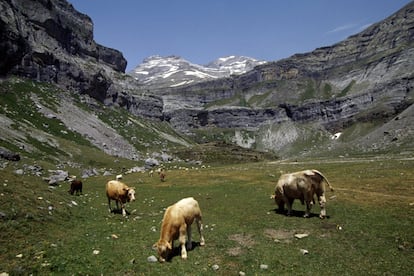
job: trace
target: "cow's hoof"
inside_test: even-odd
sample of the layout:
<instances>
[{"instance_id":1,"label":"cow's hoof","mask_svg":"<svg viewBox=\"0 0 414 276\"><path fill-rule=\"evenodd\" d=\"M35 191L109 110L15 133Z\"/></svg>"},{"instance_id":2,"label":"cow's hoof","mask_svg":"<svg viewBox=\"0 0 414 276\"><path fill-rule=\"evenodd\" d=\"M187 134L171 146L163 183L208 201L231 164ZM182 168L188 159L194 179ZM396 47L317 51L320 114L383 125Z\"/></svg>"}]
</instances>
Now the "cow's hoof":
<instances>
[{"instance_id":1,"label":"cow's hoof","mask_svg":"<svg viewBox=\"0 0 414 276\"><path fill-rule=\"evenodd\" d=\"M306 214L302 216L305 218L309 218L310 217L309 214Z\"/></svg>"}]
</instances>

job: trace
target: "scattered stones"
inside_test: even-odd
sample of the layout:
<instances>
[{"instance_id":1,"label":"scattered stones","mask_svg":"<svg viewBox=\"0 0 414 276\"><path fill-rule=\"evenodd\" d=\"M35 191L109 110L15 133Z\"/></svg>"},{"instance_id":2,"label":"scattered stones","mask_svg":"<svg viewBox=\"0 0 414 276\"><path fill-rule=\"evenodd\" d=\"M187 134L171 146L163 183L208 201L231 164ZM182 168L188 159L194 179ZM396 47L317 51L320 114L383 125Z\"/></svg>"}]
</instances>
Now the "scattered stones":
<instances>
[{"instance_id":1,"label":"scattered stones","mask_svg":"<svg viewBox=\"0 0 414 276\"><path fill-rule=\"evenodd\" d=\"M101 252L98 250L93 250L93 254L96 255L97 255Z\"/></svg>"},{"instance_id":2,"label":"scattered stones","mask_svg":"<svg viewBox=\"0 0 414 276\"><path fill-rule=\"evenodd\" d=\"M18 258L22 258L23 256L23 254L19 254L15 256Z\"/></svg>"},{"instance_id":3,"label":"scattered stones","mask_svg":"<svg viewBox=\"0 0 414 276\"><path fill-rule=\"evenodd\" d=\"M219 270L219 265L215 264L213 266L212 264L212 269L215 271Z\"/></svg>"},{"instance_id":4,"label":"scattered stones","mask_svg":"<svg viewBox=\"0 0 414 276\"><path fill-rule=\"evenodd\" d=\"M300 252L304 255L308 254L310 252L308 250L304 249L300 249Z\"/></svg>"},{"instance_id":5,"label":"scattered stones","mask_svg":"<svg viewBox=\"0 0 414 276\"><path fill-rule=\"evenodd\" d=\"M245 272L241 271L239 271L239 276L244 276L247 274Z\"/></svg>"}]
</instances>

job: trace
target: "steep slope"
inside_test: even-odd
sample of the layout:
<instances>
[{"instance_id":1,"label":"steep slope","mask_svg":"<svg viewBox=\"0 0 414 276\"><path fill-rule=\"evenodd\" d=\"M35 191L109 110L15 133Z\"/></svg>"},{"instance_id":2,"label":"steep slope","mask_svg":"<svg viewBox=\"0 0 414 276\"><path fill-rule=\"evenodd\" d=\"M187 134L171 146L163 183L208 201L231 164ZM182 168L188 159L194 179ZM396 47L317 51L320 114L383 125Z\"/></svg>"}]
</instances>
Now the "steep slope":
<instances>
[{"instance_id":1,"label":"steep slope","mask_svg":"<svg viewBox=\"0 0 414 276\"><path fill-rule=\"evenodd\" d=\"M152 56L147 58L133 70L128 74L144 85L152 88L177 87L194 83L203 82L203 81L227 77L233 74L242 74L265 62L256 60L252 58L240 56L239 57L231 56L218 59L205 66L195 64L176 56L160 57L162 56Z\"/></svg>"},{"instance_id":2,"label":"steep slope","mask_svg":"<svg viewBox=\"0 0 414 276\"><path fill-rule=\"evenodd\" d=\"M2 135L0 139L0 145L24 156L38 157L58 162L75 159L76 156L82 156L83 151L99 150L111 156L144 162L149 153L164 151L177 146L187 147L191 145L191 141L177 134L167 125L160 122L150 122L136 117L120 108L108 108L86 95L78 96L58 88L52 85L14 78L0 81L0 131ZM76 162L82 163L90 158L88 153Z\"/></svg>"}]
</instances>

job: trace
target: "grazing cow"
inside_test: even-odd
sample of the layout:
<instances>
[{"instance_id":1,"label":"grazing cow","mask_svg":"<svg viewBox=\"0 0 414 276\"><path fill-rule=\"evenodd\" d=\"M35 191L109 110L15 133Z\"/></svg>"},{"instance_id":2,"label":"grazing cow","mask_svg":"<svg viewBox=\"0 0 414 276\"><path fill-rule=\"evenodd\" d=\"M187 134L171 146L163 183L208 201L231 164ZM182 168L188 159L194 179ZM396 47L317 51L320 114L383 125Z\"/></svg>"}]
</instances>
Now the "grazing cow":
<instances>
[{"instance_id":1,"label":"grazing cow","mask_svg":"<svg viewBox=\"0 0 414 276\"><path fill-rule=\"evenodd\" d=\"M166 175L164 171L162 171L159 173L160 179L163 183L165 180Z\"/></svg>"},{"instance_id":2,"label":"grazing cow","mask_svg":"<svg viewBox=\"0 0 414 276\"><path fill-rule=\"evenodd\" d=\"M181 259L187 259L186 246L189 251L192 247L191 226L195 219L200 237L200 244L202 247L205 243L202 233L203 228L202 223L202 215L197 201L192 197L188 198L185 198L170 206L166 210L163 219L161 228L160 239L154 244L154 248L158 249L159 261L164 262L169 256L173 248L174 240L178 239L181 246ZM189 238L186 240L186 235Z\"/></svg>"},{"instance_id":3,"label":"grazing cow","mask_svg":"<svg viewBox=\"0 0 414 276\"><path fill-rule=\"evenodd\" d=\"M109 212L112 212L111 207L111 200L115 200L117 209L119 210L118 202L119 203L121 204L122 214L124 216L126 216L125 206L126 202L130 202L135 200L135 189L127 186L127 185L119 181L115 180L112 180L107 182L106 187L106 193L108 200L108 204Z\"/></svg>"},{"instance_id":4,"label":"grazing cow","mask_svg":"<svg viewBox=\"0 0 414 276\"><path fill-rule=\"evenodd\" d=\"M326 214L325 203L326 203L325 192L325 182L332 191L334 191L327 179L318 170L305 170L302 171L281 175L275 187L275 192L274 199L279 208L279 211L284 211L284 204L287 203L287 215L291 215L292 209L292 204L295 199L299 199L302 204L306 203L306 209L304 217L309 217L311 208L314 202L314 194L316 194L320 207L320 218L325 218Z\"/></svg>"},{"instance_id":5,"label":"grazing cow","mask_svg":"<svg viewBox=\"0 0 414 276\"><path fill-rule=\"evenodd\" d=\"M75 192L76 195L82 194L82 187L83 185L81 181L76 179L74 179L71 181L70 190L67 192L70 193L72 196Z\"/></svg>"}]
</instances>

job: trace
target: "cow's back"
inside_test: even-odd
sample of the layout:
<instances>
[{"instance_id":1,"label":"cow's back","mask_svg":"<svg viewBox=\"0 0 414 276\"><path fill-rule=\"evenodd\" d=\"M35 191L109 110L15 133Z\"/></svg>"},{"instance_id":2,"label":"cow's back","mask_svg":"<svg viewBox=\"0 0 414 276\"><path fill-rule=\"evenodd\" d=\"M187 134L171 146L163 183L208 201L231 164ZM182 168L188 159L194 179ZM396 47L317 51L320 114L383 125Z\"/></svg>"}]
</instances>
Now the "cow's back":
<instances>
[{"instance_id":1,"label":"cow's back","mask_svg":"<svg viewBox=\"0 0 414 276\"><path fill-rule=\"evenodd\" d=\"M163 220L168 220L174 224L180 224L184 221L188 224L192 224L194 217L201 217L201 211L198 202L194 198L191 197L182 199L176 203L168 207L165 213Z\"/></svg>"},{"instance_id":2,"label":"cow's back","mask_svg":"<svg viewBox=\"0 0 414 276\"><path fill-rule=\"evenodd\" d=\"M106 187L106 191L107 197L112 199L116 199L118 196L123 194L123 191L126 186L125 184L119 181L115 180L111 180L107 182Z\"/></svg>"}]
</instances>

